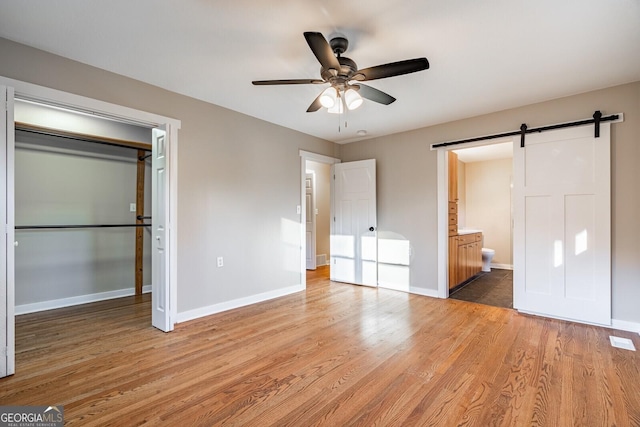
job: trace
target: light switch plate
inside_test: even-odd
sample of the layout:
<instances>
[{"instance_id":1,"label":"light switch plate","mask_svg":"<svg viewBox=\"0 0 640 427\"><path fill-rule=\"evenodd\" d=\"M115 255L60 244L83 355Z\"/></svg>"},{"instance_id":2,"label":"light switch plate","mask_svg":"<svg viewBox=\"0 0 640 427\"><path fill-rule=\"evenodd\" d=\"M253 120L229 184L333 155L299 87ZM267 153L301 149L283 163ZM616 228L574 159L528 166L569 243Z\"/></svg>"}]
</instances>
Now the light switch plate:
<instances>
[{"instance_id":1,"label":"light switch plate","mask_svg":"<svg viewBox=\"0 0 640 427\"><path fill-rule=\"evenodd\" d=\"M130 212L136 212L136 203L130 203Z\"/></svg>"}]
</instances>

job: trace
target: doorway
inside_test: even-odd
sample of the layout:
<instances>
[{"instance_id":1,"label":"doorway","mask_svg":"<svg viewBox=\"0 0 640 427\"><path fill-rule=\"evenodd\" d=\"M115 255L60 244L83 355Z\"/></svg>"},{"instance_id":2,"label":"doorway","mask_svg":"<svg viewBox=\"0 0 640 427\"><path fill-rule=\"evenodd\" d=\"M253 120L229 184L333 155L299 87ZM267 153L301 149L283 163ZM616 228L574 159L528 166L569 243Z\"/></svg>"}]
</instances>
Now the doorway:
<instances>
[{"instance_id":1,"label":"doorway","mask_svg":"<svg viewBox=\"0 0 640 427\"><path fill-rule=\"evenodd\" d=\"M448 154L455 153L457 165L454 169L458 178L452 181L457 187L457 230L459 235L467 237L479 233L479 241L473 249L480 252L479 258L483 262L467 277L461 277L459 283L450 288L450 298L506 308L513 308L513 269L512 250L513 232L512 205L513 169L513 145L510 141L484 146L451 150ZM462 249L469 250L470 245L462 245ZM450 244L457 239L450 237Z\"/></svg>"},{"instance_id":2,"label":"doorway","mask_svg":"<svg viewBox=\"0 0 640 427\"><path fill-rule=\"evenodd\" d=\"M154 234L159 231L160 242L153 251L152 324L165 332L173 330L176 316L177 248L175 236L177 232L177 174L169 172L177 169L177 134L181 122L173 119L19 81L0 77L0 90L4 101L1 110L0 142L2 157L2 200L6 209L5 221L7 232L3 238L2 273L4 277L0 285L0 346L4 348L4 356L0 362L0 377L15 374L15 306L14 257L15 245L14 194L14 148L15 142L14 119L14 99L20 99L32 101L75 112L155 129L152 141L154 155L152 177L159 180L155 184L154 210L158 209L155 222Z\"/></svg>"},{"instance_id":3,"label":"doorway","mask_svg":"<svg viewBox=\"0 0 640 427\"><path fill-rule=\"evenodd\" d=\"M314 271L319 274L328 278L329 274L331 220L330 222L331 206L331 164L306 160L306 192L305 196L306 232L306 260L307 274Z\"/></svg>"},{"instance_id":4,"label":"doorway","mask_svg":"<svg viewBox=\"0 0 640 427\"><path fill-rule=\"evenodd\" d=\"M329 277L330 243L330 237L332 229L332 223L330 214L333 210L333 181L331 177L331 166L341 161L339 159L300 150L301 162L301 201L307 201L307 173L313 173L315 180L315 207L309 212L305 208L306 203L300 206L301 224L304 225L301 238L304 243L301 247L301 269L302 273L301 284L306 287L307 278ZM307 225L310 213L316 217L315 243L310 243L307 234ZM315 264L315 268L308 269L308 253L310 249L310 244L314 244L315 257L310 264Z\"/></svg>"}]
</instances>

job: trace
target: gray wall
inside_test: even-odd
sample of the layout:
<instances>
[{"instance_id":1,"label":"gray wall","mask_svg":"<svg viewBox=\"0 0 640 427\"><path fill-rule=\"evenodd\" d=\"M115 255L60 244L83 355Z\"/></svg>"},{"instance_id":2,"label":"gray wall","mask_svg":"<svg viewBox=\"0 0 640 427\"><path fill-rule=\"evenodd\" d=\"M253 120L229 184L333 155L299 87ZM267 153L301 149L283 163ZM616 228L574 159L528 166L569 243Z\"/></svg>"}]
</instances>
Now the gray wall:
<instances>
[{"instance_id":1,"label":"gray wall","mask_svg":"<svg viewBox=\"0 0 640 427\"><path fill-rule=\"evenodd\" d=\"M508 268L513 266L512 255L511 194L512 172L513 159L509 158L466 163L464 168L465 176L465 203L466 227L483 230L483 246L494 250L495 254L492 263Z\"/></svg>"},{"instance_id":2,"label":"gray wall","mask_svg":"<svg viewBox=\"0 0 640 427\"><path fill-rule=\"evenodd\" d=\"M612 302L614 319L640 323L640 310L636 307L640 297L640 239L640 223L637 219L640 208L640 193L637 188L640 177L640 82L628 84L485 115L341 146L341 160L346 161L377 158L378 212L378 228L396 231L410 239L414 247L415 260L411 266L411 286L437 290L436 260L437 242L436 152L430 150L429 144L519 129L521 122L533 127L591 117L595 110L600 110L605 114L624 112L624 122L612 125Z\"/></svg>"},{"instance_id":3,"label":"gray wall","mask_svg":"<svg viewBox=\"0 0 640 427\"><path fill-rule=\"evenodd\" d=\"M136 214L129 211L129 203L136 203L136 161L124 157L89 155L79 150L51 151L32 142L25 146L23 137L17 135L15 157L15 211L16 225L86 224L134 224ZM126 289L133 291L135 280L135 228L110 228L102 229L16 230L16 239L20 244L15 250L15 298L17 306L47 301ZM143 284L151 284L149 229L146 229L143 271ZM150 208L150 168L147 168L146 180L146 213Z\"/></svg>"},{"instance_id":4,"label":"gray wall","mask_svg":"<svg viewBox=\"0 0 640 427\"><path fill-rule=\"evenodd\" d=\"M232 111L0 38L0 75L182 120L178 148L178 274L177 285L179 314L184 312L266 292L276 291L301 283L299 217L295 209L300 202L300 149L330 156L336 156L335 144L287 129ZM214 262L217 256L223 256L225 266L217 269Z\"/></svg>"},{"instance_id":5,"label":"gray wall","mask_svg":"<svg viewBox=\"0 0 640 427\"><path fill-rule=\"evenodd\" d=\"M299 203L300 185L298 148L340 158L344 161L377 158L378 208L378 228L405 236L412 243L411 286L436 290L437 213L436 208L436 153L429 150L428 144L516 129L524 122L531 127L588 117L598 108L605 113L625 112L625 122L612 126L613 166L613 314L615 319L640 322L636 303L640 298L640 239L640 224L637 220L640 200L637 184L640 180L640 82L625 85L365 141L339 146L206 103L15 43L0 38L0 75L176 118L182 120L179 149L178 313L297 284L301 273L290 270L292 248L285 229L299 221L295 208ZM225 268L218 269L212 266L216 256L225 256Z\"/></svg>"}]
</instances>

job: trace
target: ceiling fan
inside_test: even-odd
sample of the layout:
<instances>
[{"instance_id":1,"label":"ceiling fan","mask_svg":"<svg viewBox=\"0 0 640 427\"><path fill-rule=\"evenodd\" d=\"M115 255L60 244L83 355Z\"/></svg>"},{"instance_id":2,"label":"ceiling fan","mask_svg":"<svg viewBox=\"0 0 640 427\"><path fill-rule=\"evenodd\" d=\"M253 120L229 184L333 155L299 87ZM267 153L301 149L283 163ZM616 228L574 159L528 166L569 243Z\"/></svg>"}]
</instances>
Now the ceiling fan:
<instances>
[{"instance_id":1,"label":"ceiling fan","mask_svg":"<svg viewBox=\"0 0 640 427\"><path fill-rule=\"evenodd\" d=\"M305 32L304 36L309 46L321 65L320 75L322 79L302 79L264 80L252 81L254 85L324 84L329 83L330 87L324 90L310 105L306 112L314 112L325 106L331 113L342 113L345 107L351 110L360 106L363 102L363 98L386 105L393 103L397 99L390 95L360 82L386 78L425 70L429 68L429 62L425 57L390 63L358 70L356 63L349 58L341 56L348 49L348 40L340 36L334 37L328 42L320 32Z\"/></svg>"}]
</instances>

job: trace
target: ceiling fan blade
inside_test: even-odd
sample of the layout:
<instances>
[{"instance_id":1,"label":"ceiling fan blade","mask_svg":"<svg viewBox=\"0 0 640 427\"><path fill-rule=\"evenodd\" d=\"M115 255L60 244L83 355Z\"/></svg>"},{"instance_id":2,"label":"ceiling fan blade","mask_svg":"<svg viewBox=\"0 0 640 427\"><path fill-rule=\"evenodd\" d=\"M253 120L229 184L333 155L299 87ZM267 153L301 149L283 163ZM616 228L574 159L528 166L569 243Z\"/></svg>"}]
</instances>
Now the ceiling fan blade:
<instances>
[{"instance_id":1,"label":"ceiling fan blade","mask_svg":"<svg viewBox=\"0 0 640 427\"><path fill-rule=\"evenodd\" d=\"M310 48L324 69L327 70L331 69L339 71L341 67L329 44L322 34L318 32L305 32L304 36Z\"/></svg>"},{"instance_id":2,"label":"ceiling fan blade","mask_svg":"<svg viewBox=\"0 0 640 427\"><path fill-rule=\"evenodd\" d=\"M396 76L425 70L429 68L429 61L425 58L415 58L417 59L406 60L372 67L360 70L359 69L352 79L360 81L366 81Z\"/></svg>"},{"instance_id":3,"label":"ceiling fan blade","mask_svg":"<svg viewBox=\"0 0 640 427\"><path fill-rule=\"evenodd\" d=\"M386 105L393 103L397 99L386 93L367 85L361 84L357 85L353 85L359 87L358 91L361 96L372 101Z\"/></svg>"},{"instance_id":4,"label":"ceiling fan blade","mask_svg":"<svg viewBox=\"0 0 640 427\"><path fill-rule=\"evenodd\" d=\"M321 84L326 82L319 79L285 79L283 80L266 80L252 81L252 85L281 85L302 84Z\"/></svg>"},{"instance_id":5,"label":"ceiling fan blade","mask_svg":"<svg viewBox=\"0 0 640 427\"><path fill-rule=\"evenodd\" d=\"M322 105L320 102L320 96L321 98L323 92L321 92L307 109L306 112L314 112L319 110L322 106Z\"/></svg>"}]
</instances>

